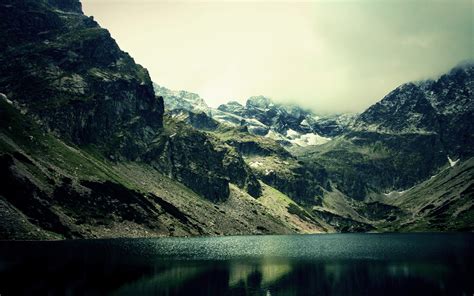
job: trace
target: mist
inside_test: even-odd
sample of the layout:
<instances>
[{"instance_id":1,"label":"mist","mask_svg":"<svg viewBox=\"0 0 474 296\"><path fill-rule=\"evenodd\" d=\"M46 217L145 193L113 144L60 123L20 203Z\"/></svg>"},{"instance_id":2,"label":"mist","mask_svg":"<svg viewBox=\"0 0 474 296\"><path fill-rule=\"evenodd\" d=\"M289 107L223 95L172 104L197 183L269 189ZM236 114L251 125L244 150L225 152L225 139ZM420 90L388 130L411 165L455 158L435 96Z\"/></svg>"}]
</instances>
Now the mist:
<instances>
[{"instance_id":1,"label":"mist","mask_svg":"<svg viewBox=\"0 0 474 296\"><path fill-rule=\"evenodd\" d=\"M244 103L248 97L256 95L268 96L279 102L294 103L321 113L359 112L381 99L387 93L402 83L439 76L461 61L474 58L473 6L471 1L351 1L280 2L260 1L251 2L145 1L83 0L83 11L109 30L122 49L126 51L149 71L153 81L170 89L191 91L200 94L212 107L233 100Z\"/></svg>"}]
</instances>

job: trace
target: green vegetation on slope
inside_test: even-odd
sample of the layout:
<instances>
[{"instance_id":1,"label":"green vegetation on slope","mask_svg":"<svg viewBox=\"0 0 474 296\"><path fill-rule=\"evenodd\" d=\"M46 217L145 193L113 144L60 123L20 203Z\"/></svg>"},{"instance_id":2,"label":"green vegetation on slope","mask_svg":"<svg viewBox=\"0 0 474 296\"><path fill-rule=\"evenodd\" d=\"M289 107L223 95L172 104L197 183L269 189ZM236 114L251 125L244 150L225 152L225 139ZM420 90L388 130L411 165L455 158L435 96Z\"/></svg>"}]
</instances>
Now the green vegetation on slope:
<instances>
[{"instance_id":1,"label":"green vegetation on slope","mask_svg":"<svg viewBox=\"0 0 474 296\"><path fill-rule=\"evenodd\" d=\"M157 171L153 166L141 162L111 161L104 157L91 145L85 150L57 139L49 133L45 132L25 115L8 103L0 101L0 162L0 173L2 180L10 186L2 186L0 193L0 210L3 216L0 223L0 234L3 239L31 239L72 238L165 236L282 233L299 232L303 229L289 227L260 202L235 186L230 184L230 194L227 200L215 203L202 197L183 185Z\"/></svg>"}]
</instances>

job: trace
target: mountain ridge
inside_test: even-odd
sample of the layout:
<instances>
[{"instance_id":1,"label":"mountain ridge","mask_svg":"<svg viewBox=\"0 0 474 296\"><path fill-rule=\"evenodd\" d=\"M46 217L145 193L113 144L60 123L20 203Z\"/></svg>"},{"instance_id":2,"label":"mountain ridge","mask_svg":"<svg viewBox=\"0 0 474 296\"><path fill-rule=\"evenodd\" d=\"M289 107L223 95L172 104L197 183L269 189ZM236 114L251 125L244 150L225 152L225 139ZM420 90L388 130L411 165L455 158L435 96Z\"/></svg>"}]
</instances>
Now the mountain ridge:
<instances>
[{"instance_id":1,"label":"mountain ridge","mask_svg":"<svg viewBox=\"0 0 474 296\"><path fill-rule=\"evenodd\" d=\"M433 124L430 120L437 120L433 114L434 107L428 107L434 102L446 110L453 110L457 107L457 112L448 112L448 116L459 116L461 119L451 119L459 124L458 134L461 134L461 144L453 144L465 155L462 159L472 157L473 144L462 140L472 138L472 125L468 119L472 113L472 79L472 63L467 63L456 67L436 80L430 80L404 84L394 90L379 102L370 107L349 124L344 133L319 146L295 147L289 149L290 153L294 154L305 163L318 162L328 172L328 176L332 183L333 190L341 190L342 194L354 199L370 201L379 194L393 190L404 190L420 184L436 173L453 158L459 157L459 153L453 153L444 148L436 149L445 145L440 137L439 124ZM233 102L219 106L218 110L244 117L248 105L266 113L274 103L261 95L250 99L245 106L237 102ZM372 128L373 124L378 117L394 125L391 130ZM426 118L422 123L424 128L413 128L413 122L404 118L416 118L412 112L417 112ZM380 112L381 106L387 106L387 114L377 117L370 117ZM256 166L261 160L249 160L249 166ZM455 94L451 103L446 103L451 95ZM208 112L206 118L213 118L212 112ZM396 117L398 112L405 116L401 119ZM440 124L445 125L450 122L445 119ZM318 197L324 200L324 193ZM263 133L253 133L258 137ZM436 98L437 93L444 95ZM446 112L441 112L442 116L446 116ZM404 106L398 111L398 106ZM419 105L420 99L424 104ZM185 121L186 115L182 115ZM322 155L317 157L311 155Z\"/></svg>"},{"instance_id":2,"label":"mountain ridge","mask_svg":"<svg viewBox=\"0 0 474 296\"><path fill-rule=\"evenodd\" d=\"M209 107L199 95L183 91L173 91L155 84L155 94L164 97L166 107L169 111L177 113L184 111L195 113L203 113L221 123L225 123L234 126L244 126L253 134L272 138L289 147L294 146L306 146L319 145L328 141L333 137L341 134L350 124L356 115L350 114L317 115L313 112L291 104L278 104L269 98L262 96L254 96L247 99L245 106L235 101L220 105L216 109Z\"/></svg>"},{"instance_id":3,"label":"mountain ridge","mask_svg":"<svg viewBox=\"0 0 474 296\"><path fill-rule=\"evenodd\" d=\"M469 63L457 68L436 80L407 84L395 90L360 115L320 116L296 106L277 104L263 96L251 97L245 105L231 103L212 109L198 95L184 91L175 92L153 84L147 71L122 50L108 32L82 13L80 2L75 0L25 0L20 2L8 1L0 6L0 39L5 40L0 47L0 177L8 185L0 187L0 239L43 239L250 234L269 234L371 231L472 230L472 141L473 69ZM413 199L420 203L412 210Z\"/></svg>"}]
</instances>

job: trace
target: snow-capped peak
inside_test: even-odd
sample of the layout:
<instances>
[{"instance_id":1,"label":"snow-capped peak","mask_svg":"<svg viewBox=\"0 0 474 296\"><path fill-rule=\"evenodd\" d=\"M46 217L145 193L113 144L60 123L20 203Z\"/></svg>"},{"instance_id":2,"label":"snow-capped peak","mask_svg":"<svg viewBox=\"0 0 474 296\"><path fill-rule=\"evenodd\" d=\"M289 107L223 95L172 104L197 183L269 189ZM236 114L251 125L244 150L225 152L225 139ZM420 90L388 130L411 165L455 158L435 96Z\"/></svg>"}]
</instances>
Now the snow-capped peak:
<instances>
[{"instance_id":1,"label":"snow-capped peak","mask_svg":"<svg viewBox=\"0 0 474 296\"><path fill-rule=\"evenodd\" d=\"M211 109L206 103L204 99L197 94L185 91L176 91L165 88L158 85L154 83L154 88L156 96L162 96L164 100L165 108L169 110L174 110L181 109L190 111L195 112L203 112L209 114Z\"/></svg>"}]
</instances>

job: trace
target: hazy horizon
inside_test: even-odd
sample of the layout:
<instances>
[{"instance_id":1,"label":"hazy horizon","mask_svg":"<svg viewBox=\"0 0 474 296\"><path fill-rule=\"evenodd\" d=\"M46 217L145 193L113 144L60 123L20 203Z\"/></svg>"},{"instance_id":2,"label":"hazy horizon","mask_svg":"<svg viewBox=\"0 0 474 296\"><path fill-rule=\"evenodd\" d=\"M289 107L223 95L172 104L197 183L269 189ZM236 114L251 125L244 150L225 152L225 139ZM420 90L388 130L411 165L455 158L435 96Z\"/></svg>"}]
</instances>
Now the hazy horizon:
<instances>
[{"instance_id":1,"label":"hazy horizon","mask_svg":"<svg viewBox=\"0 0 474 296\"><path fill-rule=\"evenodd\" d=\"M101 26L109 30L122 49L127 52L140 64L149 70L152 80L159 85L175 90L185 90L199 94L212 107L233 100L244 103L248 97L258 95L270 97L279 102L290 102L324 113L362 111L402 83L435 77L447 71L461 61L474 59L472 1L386 1L382 2L362 1L309 1L296 3L264 1L219 2L179 1L82 0L85 14L94 16Z\"/></svg>"}]
</instances>

